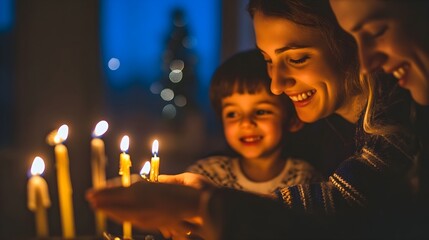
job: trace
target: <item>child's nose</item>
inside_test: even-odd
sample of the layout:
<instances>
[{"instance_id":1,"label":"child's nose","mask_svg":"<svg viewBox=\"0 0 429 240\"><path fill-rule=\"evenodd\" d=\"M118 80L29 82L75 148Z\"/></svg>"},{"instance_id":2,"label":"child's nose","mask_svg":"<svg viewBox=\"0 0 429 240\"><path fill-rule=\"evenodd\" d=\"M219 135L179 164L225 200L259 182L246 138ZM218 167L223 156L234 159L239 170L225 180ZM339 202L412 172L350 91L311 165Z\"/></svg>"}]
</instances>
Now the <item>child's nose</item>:
<instances>
[{"instance_id":1,"label":"child's nose","mask_svg":"<svg viewBox=\"0 0 429 240\"><path fill-rule=\"evenodd\" d=\"M246 116L242 118L241 123L241 127L252 127L256 126L256 122L254 120L252 116Z\"/></svg>"}]
</instances>

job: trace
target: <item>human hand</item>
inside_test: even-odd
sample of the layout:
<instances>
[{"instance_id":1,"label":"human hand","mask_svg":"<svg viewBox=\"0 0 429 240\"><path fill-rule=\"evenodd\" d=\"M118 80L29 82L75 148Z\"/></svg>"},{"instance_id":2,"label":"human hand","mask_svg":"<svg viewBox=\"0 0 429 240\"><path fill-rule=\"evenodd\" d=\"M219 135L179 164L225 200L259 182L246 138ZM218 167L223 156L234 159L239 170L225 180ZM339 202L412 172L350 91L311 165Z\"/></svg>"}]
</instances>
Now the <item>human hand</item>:
<instances>
[{"instance_id":1,"label":"human hand","mask_svg":"<svg viewBox=\"0 0 429 240\"><path fill-rule=\"evenodd\" d=\"M118 187L122 186L122 177L120 176L112 178L111 178L106 181L106 187ZM140 175L136 174L131 174L130 176L130 180L131 184L141 181L143 181L143 179Z\"/></svg>"},{"instance_id":2,"label":"human hand","mask_svg":"<svg viewBox=\"0 0 429 240\"><path fill-rule=\"evenodd\" d=\"M159 229L161 233L165 239L182 240L186 240L193 239L197 236L197 239L203 238L203 233L202 218L200 217L196 217L182 221L178 224L179 225L167 227L163 227Z\"/></svg>"},{"instance_id":3,"label":"human hand","mask_svg":"<svg viewBox=\"0 0 429 240\"><path fill-rule=\"evenodd\" d=\"M189 219L197 216L198 212L201 192L191 187L177 184L155 183L141 181L133 184L129 187L113 187L101 189L93 189L87 192L86 197L92 208L103 211L108 217L118 222L122 222L126 221L130 222L135 226L144 230L154 230L160 228L169 228L182 229L185 233L189 231L184 228L178 228L184 219Z\"/></svg>"},{"instance_id":4,"label":"human hand","mask_svg":"<svg viewBox=\"0 0 429 240\"><path fill-rule=\"evenodd\" d=\"M165 238L171 238L175 240L189 239L189 235L196 236L203 236L203 231L202 229L203 221L201 217L195 217L190 219L186 219L182 221L177 225L159 229L162 234ZM195 188L199 190L208 190L215 187L214 185L201 175L187 172L182 174L172 175L158 175L158 182L176 184L188 186Z\"/></svg>"},{"instance_id":5,"label":"human hand","mask_svg":"<svg viewBox=\"0 0 429 240\"><path fill-rule=\"evenodd\" d=\"M186 172L181 174L173 175L159 175L158 177L158 181L160 182L174 184L178 184L192 187L201 190L208 190L216 187L211 182L204 177L202 175L193 173Z\"/></svg>"}]
</instances>

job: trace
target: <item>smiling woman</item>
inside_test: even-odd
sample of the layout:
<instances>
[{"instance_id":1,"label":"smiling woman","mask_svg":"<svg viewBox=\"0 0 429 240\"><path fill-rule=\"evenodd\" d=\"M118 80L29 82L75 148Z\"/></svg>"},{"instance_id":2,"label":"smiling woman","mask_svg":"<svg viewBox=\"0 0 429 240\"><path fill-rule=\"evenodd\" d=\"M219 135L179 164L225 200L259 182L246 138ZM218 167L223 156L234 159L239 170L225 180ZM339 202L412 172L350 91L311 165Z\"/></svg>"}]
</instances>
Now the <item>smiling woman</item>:
<instances>
[{"instance_id":1,"label":"smiling woman","mask_svg":"<svg viewBox=\"0 0 429 240\"><path fill-rule=\"evenodd\" d=\"M132 219L141 227L157 225L163 227L163 220L180 222L185 218L199 216L204 218L203 228L210 239L256 239L313 238L340 239L355 238L359 239L376 238L421 238L420 232L414 232L414 216L419 209L413 207L414 196L412 192L415 173L417 150L411 117L413 102L404 90L387 81L375 81L375 75L364 76L360 75L355 41L339 26L327 0L249 0L249 10L254 22L257 46L265 57L271 78L271 90L277 94L286 93L293 101L299 118L310 123L336 113L356 126L355 152L344 159L324 181L281 188L276 190L275 200L237 191L207 186L202 179L191 173L160 177L160 182L176 184L164 184L158 188L152 184L139 184L129 189L106 189L89 193L88 198L94 207L102 209L119 219ZM143 218L163 209L156 202L166 200L163 194L168 194L175 190L184 190L167 205L171 207L176 203L174 213L163 214L157 222L145 223ZM121 202L127 205L136 204L135 208L117 208L118 203L113 199L118 192L131 204ZM188 206L182 203L184 199L198 200L198 206ZM149 206L138 204L139 198L155 202ZM182 189L177 183L191 186ZM245 138L247 142L259 138ZM329 143L319 142L322 147Z\"/></svg>"}]
</instances>

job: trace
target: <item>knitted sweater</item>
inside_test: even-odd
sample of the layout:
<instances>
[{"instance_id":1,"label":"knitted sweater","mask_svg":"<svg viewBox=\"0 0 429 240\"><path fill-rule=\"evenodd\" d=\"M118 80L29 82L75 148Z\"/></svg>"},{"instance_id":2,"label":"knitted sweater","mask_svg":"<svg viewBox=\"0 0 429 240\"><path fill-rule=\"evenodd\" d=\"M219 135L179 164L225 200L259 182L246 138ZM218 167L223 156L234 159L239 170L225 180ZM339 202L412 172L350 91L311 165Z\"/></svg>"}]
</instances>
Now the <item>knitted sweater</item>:
<instances>
[{"instance_id":1,"label":"knitted sweater","mask_svg":"<svg viewBox=\"0 0 429 240\"><path fill-rule=\"evenodd\" d=\"M356 136L356 153L344 160L330 177L328 181L310 184L304 184L278 189L277 194L283 206L270 200L235 192L220 189L214 192L209 204L209 209L222 208L222 211L212 212L213 218L218 220L222 230L221 239L235 239L239 238L266 239L290 237L297 238L317 237L342 238L346 235L351 238L355 236L366 237L371 230L377 230L379 235L374 233L373 237L387 236L385 234L389 224L392 223L389 230L393 236L399 224L408 222L407 208L412 203L409 196L409 176L414 168L417 154L417 144L416 139L411 130L412 123L409 117L412 100L407 92L389 84L383 84L383 93L376 99L378 104L375 109L377 113L374 117L374 122L383 126L394 124L400 127L400 131L393 134L377 135L366 133L363 129L363 116L359 119Z\"/></svg>"},{"instance_id":2,"label":"knitted sweater","mask_svg":"<svg viewBox=\"0 0 429 240\"><path fill-rule=\"evenodd\" d=\"M320 180L320 176L311 165L304 161L292 158L286 159L284 167L278 176L268 181L262 182L254 182L250 180L242 173L238 158L225 156L212 156L205 159L201 159L187 169L187 171L200 174L206 177L211 181L218 186L225 187L252 192L263 194L272 194L275 190L299 184L314 182Z\"/></svg>"}]
</instances>

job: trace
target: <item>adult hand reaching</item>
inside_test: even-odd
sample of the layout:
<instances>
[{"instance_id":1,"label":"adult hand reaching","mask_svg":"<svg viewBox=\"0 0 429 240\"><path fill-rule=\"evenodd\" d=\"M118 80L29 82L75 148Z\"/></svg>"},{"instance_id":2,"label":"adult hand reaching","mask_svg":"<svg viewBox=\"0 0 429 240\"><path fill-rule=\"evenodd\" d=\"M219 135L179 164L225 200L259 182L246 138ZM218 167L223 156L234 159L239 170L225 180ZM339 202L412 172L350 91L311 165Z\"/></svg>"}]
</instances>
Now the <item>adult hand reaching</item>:
<instances>
[{"instance_id":1,"label":"adult hand reaching","mask_svg":"<svg viewBox=\"0 0 429 240\"><path fill-rule=\"evenodd\" d=\"M107 216L119 222L129 221L135 226L145 230L152 230L164 227L169 228L179 226L184 219L189 219L198 216L201 193L201 191L191 187L177 184L153 183L143 181L132 184L130 187L113 187L88 191L86 197L92 208L103 211Z\"/></svg>"},{"instance_id":2,"label":"adult hand reaching","mask_svg":"<svg viewBox=\"0 0 429 240\"><path fill-rule=\"evenodd\" d=\"M175 240L183 239L187 239L189 234L203 236L203 231L202 229L203 225L203 221L201 216L185 219L178 225L167 228L160 228L161 232L165 238L172 238ZM160 175L158 178L159 182L189 186L202 191L206 191L215 188L215 187L211 182L201 175L187 172L182 174L172 175ZM182 233L188 234L186 236Z\"/></svg>"},{"instance_id":3,"label":"adult hand reaching","mask_svg":"<svg viewBox=\"0 0 429 240\"><path fill-rule=\"evenodd\" d=\"M216 187L208 180L208 179L199 174L198 174L186 172L181 174L173 175L159 175L158 177L158 181L161 182L165 183L178 184L192 187L201 190L208 190Z\"/></svg>"}]
</instances>

